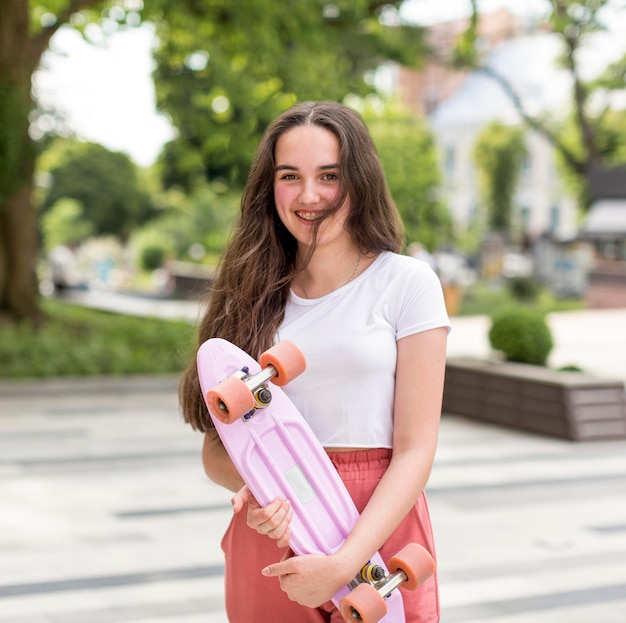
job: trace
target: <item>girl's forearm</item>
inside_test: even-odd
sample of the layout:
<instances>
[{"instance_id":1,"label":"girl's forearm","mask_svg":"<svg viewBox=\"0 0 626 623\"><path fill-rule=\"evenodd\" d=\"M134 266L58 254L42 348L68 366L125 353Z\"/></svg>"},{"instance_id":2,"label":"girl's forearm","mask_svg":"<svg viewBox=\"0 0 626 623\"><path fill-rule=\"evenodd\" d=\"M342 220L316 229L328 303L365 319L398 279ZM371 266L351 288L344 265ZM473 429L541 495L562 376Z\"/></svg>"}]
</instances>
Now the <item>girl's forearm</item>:
<instances>
[{"instance_id":1,"label":"girl's forearm","mask_svg":"<svg viewBox=\"0 0 626 623\"><path fill-rule=\"evenodd\" d=\"M338 552L351 577L360 570L361 566L384 544L417 501L425 486L430 473L432 462L429 457L420 457L419 452L415 450L395 455L383 477L380 481L355 526ZM409 479L406 474L413 474Z\"/></svg>"},{"instance_id":2,"label":"girl's forearm","mask_svg":"<svg viewBox=\"0 0 626 623\"><path fill-rule=\"evenodd\" d=\"M243 487L244 482L235 467L215 430L205 434L202 452L202 461L205 472L212 481L234 492L238 491Z\"/></svg>"}]
</instances>

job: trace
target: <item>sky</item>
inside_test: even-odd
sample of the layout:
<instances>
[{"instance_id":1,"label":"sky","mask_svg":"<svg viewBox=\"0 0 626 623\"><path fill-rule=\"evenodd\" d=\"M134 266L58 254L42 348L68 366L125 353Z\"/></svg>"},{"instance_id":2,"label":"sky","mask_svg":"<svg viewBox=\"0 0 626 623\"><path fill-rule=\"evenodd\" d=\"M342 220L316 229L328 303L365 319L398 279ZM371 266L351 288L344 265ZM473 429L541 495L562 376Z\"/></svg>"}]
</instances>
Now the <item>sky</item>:
<instances>
[{"instance_id":1,"label":"sky","mask_svg":"<svg viewBox=\"0 0 626 623\"><path fill-rule=\"evenodd\" d=\"M163 144L174 136L174 132L167 118L156 113L154 89L151 73L154 65L151 56L151 47L154 40L153 32L149 24L112 35L104 45L92 45L84 41L79 33L70 28L61 28L53 37L50 50L43 56L41 68L34 77L34 90L38 98L44 105L53 107L66 116L66 124L81 138L103 144L110 149L125 152L141 166L148 166L154 162Z\"/></svg>"},{"instance_id":2,"label":"sky","mask_svg":"<svg viewBox=\"0 0 626 623\"><path fill-rule=\"evenodd\" d=\"M147 24L138 28L112 34L106 42L97 46L85 42L77 32L70 28L61 28L52 39L51 50L44 55L41 68L35 75L33 88L43 105L54 107L66 116L66 123L80 138L100 143L110 149L125 152L140 166L148 166L154 162L163 144L174 136L174 130L166 117L157 113L155 107L154 87L151 76L153 65L151 50L154 40L152 28ZM424 25L468 15L470 10L470 0L409 0L401 12L404 18ZM480 0L479 8L486 12L505 6L514 12L539 13L546 8L546 0Z\"/></svg>"},{"instance_id":3,"label":"sky","mask_svg":"<svg viewBox=\"0 0 626 623\"><path fill-rule=\"evenodd\" d=\"M402 11L403 17L424 25L468 16L471 12L471 5L470 0L408 0L405 4ZM515 13L533 14L544 12L547 4L546 0L479 0L479 8L481 12L490 12L505 7Z\"/></svg>"}]
</instances>

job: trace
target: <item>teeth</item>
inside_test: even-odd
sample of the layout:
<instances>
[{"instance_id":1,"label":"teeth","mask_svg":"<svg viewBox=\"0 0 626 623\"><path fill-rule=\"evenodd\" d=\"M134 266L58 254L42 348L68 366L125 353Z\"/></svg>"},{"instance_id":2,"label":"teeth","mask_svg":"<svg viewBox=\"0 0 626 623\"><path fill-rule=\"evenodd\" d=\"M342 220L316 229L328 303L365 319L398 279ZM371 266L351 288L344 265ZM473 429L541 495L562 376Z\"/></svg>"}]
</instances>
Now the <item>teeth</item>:
<instances>
[{"instance_id":1,"label":"teeth","mask_svg":"<svg viewBox=\"0 0 626 623\"><path fill-rule=\"evenodd\" d=\"M304 220L310 221L314 221L320 219L318 218L322 218L320 213L308 212L296 212L296 215Z\"/></svg>"}]
</instances>

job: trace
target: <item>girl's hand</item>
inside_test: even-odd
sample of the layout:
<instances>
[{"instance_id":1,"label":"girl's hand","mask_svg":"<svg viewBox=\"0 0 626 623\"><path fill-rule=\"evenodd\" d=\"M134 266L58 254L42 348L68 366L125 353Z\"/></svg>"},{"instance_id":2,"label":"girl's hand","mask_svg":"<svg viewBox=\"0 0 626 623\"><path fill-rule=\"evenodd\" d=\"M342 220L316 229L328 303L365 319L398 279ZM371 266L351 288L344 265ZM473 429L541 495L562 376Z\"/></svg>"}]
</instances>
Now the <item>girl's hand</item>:
<instances>
[{"instance_id":1,"label":"girl's hand","mask_svg":"<svg viewBox=\"0 0 626 623\"><path fill-rule=\"evenodd\" d=\"M247 515L247 525L261 534L265 535L277 541L277 546L282 549L288 546L291 533L290 528L293 512L290 502L283 498L277 498L265 507L261 507L250 491L248 487L244 486L231 499L235 513L240 512L247 503L248 508Z\"/></svg>"},{"instance_id":2,"label":"girl's hand","mask_svg":"<svg viewBox=\"0 0 626 623\"><path fill-rule=\"evenodd\" d=\"M269 565L262 570L262 574L267 577L278 577L282 589L291 600L310 608L316 608L332 599L339 588L349 582L345 577L346 570L339 562L336 555L325 556L320 554L296 556L289 550L280 562Z\"/></svg>"}]
</instances>

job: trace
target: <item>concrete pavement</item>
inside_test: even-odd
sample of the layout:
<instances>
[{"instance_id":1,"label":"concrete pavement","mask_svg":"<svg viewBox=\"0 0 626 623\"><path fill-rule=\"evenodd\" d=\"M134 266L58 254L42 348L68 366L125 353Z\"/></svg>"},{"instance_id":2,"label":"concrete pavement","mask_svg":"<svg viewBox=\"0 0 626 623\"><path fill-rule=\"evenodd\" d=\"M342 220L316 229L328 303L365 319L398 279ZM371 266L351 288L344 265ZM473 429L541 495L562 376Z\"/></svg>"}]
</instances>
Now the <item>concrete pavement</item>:
<instances>
[{"instance_id":1,"label":"concrete pavement","mask_svg":"<svg viewBox=\"0 0 626 623\"><path fill-rule=\"evenodd\" d=\"M199 458L201 437L182 422L178 413L175 377L157 378L60 380L39 382L0 382L0 623L225 623L222 587L223 560L218 542L230 517L229 494L204 478ZM626 440L574 443L529 435L444 414L438 452L428 489L439 559L443 623L614 623L626 621ZM568 338L554 352L552 357L624 376L626 310L553 315L557 334ZM484 318L457 319L450 340L450 354L481 354L487 347Z\"/></svg>"}]
</instances>

